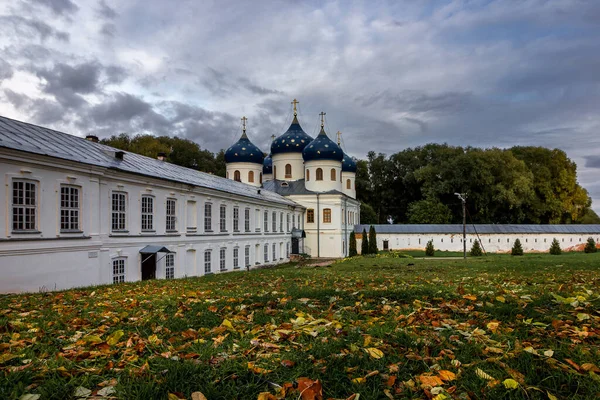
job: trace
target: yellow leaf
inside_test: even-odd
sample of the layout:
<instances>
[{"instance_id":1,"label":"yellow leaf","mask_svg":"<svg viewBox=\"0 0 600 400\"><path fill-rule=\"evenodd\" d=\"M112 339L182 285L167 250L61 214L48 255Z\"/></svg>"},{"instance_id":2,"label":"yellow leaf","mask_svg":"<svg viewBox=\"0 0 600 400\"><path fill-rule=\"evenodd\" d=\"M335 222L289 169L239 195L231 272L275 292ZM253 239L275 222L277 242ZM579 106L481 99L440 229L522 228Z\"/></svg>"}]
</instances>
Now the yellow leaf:
<instances>
[{"instance_id":1,"label":"yellow leaf","mask_svg":"<svg viewBox=\"0 0 600 400\"><path fill-rule=\"evenodd\" d=\"M358 377L360 378L356 378L352 379L352 382L358 384L362 384L366 382L366 378L362 377Z\"/></svg>"},{"instance_id":2,"label":"yellow leaf","mask_svg":"<svg viewBox=\"0 0 600 400\"><path fill-rule=\"evenodd\" d=\"M377 359L381 359L384 355L384 353L380 350L376 348L372 347L368 348L365 349L365 350L372 358Z\"/></svg>"},{"instance_id":3,"label":"yellow leaf","mask_svg":"<svg viewBox=\"0 0 600 400\"><path fill-rule=\"evenodd\" d=\"M503 385L508 389L514 389L518 388L519 385L518 382L512 379L506 379L503 381Z\"/></svg>"},{"instance_id":4,"label":"yellow leaf","mask_svg":"<svg viewBox=\"0 0 600 400\"><path fill-rule=\"evenodd\" d=\"M203 393L199 392L193 392L191 395L192 400L207 400Z\"/></svg>"},{"instance_id":5,"label":"yellow leaf","mask_svg":"<svg viewBox=\"0 0 600 400\"><path fill-rule=\"evenodd\" d=\"M548 392L547 393L548 399L551 400L558 400L557 397Z\"/></svg>"},{"instance_id":6,"label":"yellow leaf","mask_svg":"<svg viewBox=\"0 0 600 400\"><path fill-rule=\"evenodd\" d=\"M148 342L152 344L156 344L159 343L159 340L157 335L155 334L152 335L148 337Z\"/></svg>"},{"instance_id":7,"label":"yellow leaf","mask_svg":"<svg viewBox=\"0 0 600 400\"><path fill-rule=\"evenodd\" d=\"M545 350L543 354L547 357L552 357L554 353L553 350Z\"/></svg>"},{"instance_id":8,"label":"yellow leaf","mask_svg":"<svg viewBox=\"0 0 600 400\"><path fill-rule=\"evenodd\" d=\"M39 394L24 394L18 399L21 400L37 400L42 396Z\"/></svg>"},{"instance_id":9,"label":"yellow leaf","mask_svg":"<svg viewBox=\"0 0 600 400\"><path fill-rule=\"evenodd\" d=\"M499 322L490 322L485 326L493 333L495 333L498 328L499 324Z\"/></svg>"},{"instance_id":10,"label":"yellow leaf","mask_svg":"<svg viewBox=\"0 0 600 400\"><path fill-rule=\"evenodd\" d=\"M506 299L505 301L505 297L501 296L497 296L496 299L496 300L502 303L505 303Z\"/></svg>"},{"instance_id":11,"label":"yellow leaf","mask_svg":"<svg viewBox=\"0 0 600 400\"><path fill-rule=\"evenodd\" d=\"M168 395L168 400L181 400L176 394L170 393Z\"/></svg>"},{"instance_id":12,"label":"yellow leaf","mask_svg":"<svg viewBox=\"0 0 600 400\"><path fill-rule=\"evenodd\" d=\"M222 323L221 325L224 326L229 329L234 330L234 328L232 324L229 320L225 319Z\"/></svg>"},{"instance_id":13,"label":"yellow leaf","mask_svg":"<svg viewBox=\"0 0 600 400\"><path fill-rule=\"evenodd\" d=\"M423 386L430 386L432 387L444 385L441 379L436 376L426 375L420 375L419 378L420 381Z\"/></svg>"},{"instance_id":14,"label":"yellow leaf","mask_svg":"<svg viewBox=\"0 0 600 400\"><path fill-rule=\"evenodd\" d=\"M451 381L456 379L456 375L452 372L447 370L442 370L438 371L439 374L441 379L445 381Z\"/></svg>"},{"instance_id":15,"label":"yellow leaf","mask_svg":"<svg viewBox=\"0 0 600 400\"><path fill-rule=\"evenodd\" d=\"M441 393L439 394L432 399L434 400L444 400L448 398L448 397Z\"/></svg>"},{"instance_id":16,"label":"yellow leaf","mask_svg":"<svg viewBox=\"0 0 600 400\"><path fill-rule=\"evenodd\" d=\"M258 396L257 400L277 400L277 397L272 394L268 392L261 392ZM205 397L204 399L206 399Z\"/></svg>"},{"instance_id":17,"label":"yellow leaf","mask_svg":"<svg viewBox=\"0 0 600 400\"><path fill-rule=\"evenodd\" d=\"M477 368L476 371L476 375L481 378L487 380L494 380L496 379L479 368Z\"/></svg>"},{"instance_id":18,"label":"yellow leaf","mask_svg":"<svg viewBox=\"0 0 600 400\"><path fill-rule=\"evenodd\" d=\"M121 338L124 334L123 330L118 330L109 335L107 339L107 341L106 339L107 344L112 345L110 346L117 344Z\"/></svg>"},{"instance_id":19,"label":"yellow leaf","mask_svg":"<svg viewBox=\"0 0 600 400\"><path fill-rule=\"evenodd\" d=\"M84 338L87 342L96 343L100 343L104 341L97 335L90 335Z\"/></svg>"},{"instance_id":20,"label":"yellow leaf","mask_svg":"<svg viewBox=\"0 0 600 400\"><path fill-rule=\"evenodd\" d=\"M472 295L464 295L463 298L466 299L473 301L474 301L478 298L476 296Z\"/></svg>"},{"instance_id":21,"label":"yellow leaf","mask_svg":"<svg viewBox=\"0 0 600 400\"><path fill-rule=\"evenodd\" d=\"M582 321L590 319L590 315L588 314L582 313L578 313L577 315L577 319L580 321Z\"/></svg>"}]
</instances>

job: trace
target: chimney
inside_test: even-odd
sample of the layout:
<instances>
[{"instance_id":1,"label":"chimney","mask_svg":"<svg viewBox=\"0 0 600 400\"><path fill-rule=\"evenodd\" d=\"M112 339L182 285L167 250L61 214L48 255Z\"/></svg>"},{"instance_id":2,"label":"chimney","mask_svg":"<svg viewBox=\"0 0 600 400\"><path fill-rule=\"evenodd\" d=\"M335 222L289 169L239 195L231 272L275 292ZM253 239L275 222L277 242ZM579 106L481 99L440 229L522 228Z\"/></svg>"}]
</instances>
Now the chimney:
<instances>
[{"instance_id":1,"label":"chimney","mask_svg":"<svg viewBox=\"0 0 600 400\"><path fill-rule=\"evenodd\" d=\"M117 160L123 160L124 158L124 154L126 154L122 151L119 151L115 152L115 158L119 159Z\"/></svg>"},{"instance_id":2,"label":"chimney","mask_svg":"<svg viewBox=\"0 0 600 400\"><path fill-rule=\"evenodd\" d=\"M86 136L86 140L96 143L100 142L99 141L99 138L95 135L91 135L91 134Z\"/></svg>"},{"instance_id":3,"label":"chimney","mask_svg":"<svg viewBox=\"0 0 600 400\"><path fill-rule=\"evenodd\" d=\"M166 161L166 153L162 152L159 152L157 156L157 159L160 161Z\"/></svg>"}]
</instances>

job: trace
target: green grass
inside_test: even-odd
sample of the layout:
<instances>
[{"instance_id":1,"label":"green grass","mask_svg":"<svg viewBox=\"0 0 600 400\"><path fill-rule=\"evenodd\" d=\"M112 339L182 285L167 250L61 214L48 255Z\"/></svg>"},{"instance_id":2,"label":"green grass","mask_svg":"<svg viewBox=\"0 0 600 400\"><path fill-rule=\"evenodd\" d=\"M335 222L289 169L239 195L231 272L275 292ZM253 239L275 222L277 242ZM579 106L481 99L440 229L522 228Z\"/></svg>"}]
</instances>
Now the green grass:
<instances>
[{"instance_id":1,"label":"green grass","mask_svg":"<svg viewBox=\"0 0 600 400\"><path fill-rule=\"evenodd\" d=\"M345 399L358 392L361 399L424 398L440 394L446 398L543 399L556 398L587 399L600 397L600 311L600 254L569 253L559 256L540 254L517 257L497 255L465 260L425 260L405 258L355 258L326 267L300 269L292 265L182 280L141 282L49 293L0 296L0 399L17 399L25 393L40 394L42 399L71 399L79 385L95 392L109 383L118 399L166 399L170 392L189 399L192 392L201 391L209 399L256 399L261 392L276 393L276 387L303 377L322 381L324 398ZM456 379L434 382L435 389L425 384L427 379L449 376ZM520 386L509 390L502 382L513 378ZM122 331L123 337L110 342L111 334ZM378 371L360 384L354 379ZM298 399L299 393L288 392L286 399ZM291 367L280 364L284 359L295 363Z\"/></svg>"}]
</instances>

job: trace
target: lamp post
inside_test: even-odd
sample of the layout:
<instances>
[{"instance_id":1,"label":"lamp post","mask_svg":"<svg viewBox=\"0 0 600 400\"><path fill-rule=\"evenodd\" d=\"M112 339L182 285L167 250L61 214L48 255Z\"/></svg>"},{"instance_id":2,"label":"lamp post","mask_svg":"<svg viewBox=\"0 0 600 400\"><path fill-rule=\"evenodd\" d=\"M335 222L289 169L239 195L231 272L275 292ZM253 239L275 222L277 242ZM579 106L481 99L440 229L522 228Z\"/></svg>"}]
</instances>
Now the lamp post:
<instances>
[{"instance_id":1,"label":"lamp post","mask_svg":"<svg viewBox=\"0 0 600 400\"><path fill-rule=\"evenodd\" d=\"M462 204L463 216L463 258L466 259L466 202L467 194L465 193L453 193L461 200Z\"/></svg>"}]
</instances>

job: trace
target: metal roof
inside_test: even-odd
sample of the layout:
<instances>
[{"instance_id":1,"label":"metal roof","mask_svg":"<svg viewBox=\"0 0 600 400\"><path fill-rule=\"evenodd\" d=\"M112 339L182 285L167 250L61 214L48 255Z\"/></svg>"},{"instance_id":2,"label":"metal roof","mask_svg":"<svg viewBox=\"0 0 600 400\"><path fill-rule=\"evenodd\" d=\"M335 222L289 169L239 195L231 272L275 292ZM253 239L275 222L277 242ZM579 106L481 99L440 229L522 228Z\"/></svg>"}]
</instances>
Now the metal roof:
<instances>
[{"instance_id":1,"label":"metal roof","mask_svg":"<svg viewBox=\"0 0 600 400\"><path fill-rule=\"evenodd\" d=\"M157 245L147 245L139 251L142 254L154 254L159 252L166 253L174 253L174 252L163 246Z\"/></svg>"},{"instance_id":2,"label":"metal roof","mask_svg":"<svg viewBox=\"0 0 600 400\"><path fill-rule=\"evenodd\" d=\"M546 225L526 224L477 224L465 226L467 234L473 234L477 233L482 234L600 234L600 225L596 224L585 225L579 224L571 224L567 225L561 224ZM462 234L463 230L463 225L459 224L380 224L373 225L377 233L416 234ZM360 233L365 229L369 231L370 225L355 225L355 232Z\"/></svg>"},{"instance_id":3,"label":"metal roof","mask_svg":"<svg viewBox=\"0 0 600 400\"><path fill-rule=\"evenodd\" d=\"M122 161L115 157L115 153L121 150L87 140L83 138L46 128L0 116L0 147L22 151L126 172L167 180L271 202L294 206L298 204L275 193L267 190L262 190L250 185L173 164L167 162L125 151Z\"/></svg>"},{"instance_id":4,"label":"metal roof","mask_svg":"<svg viewBox=\"0 0 600 400\"><path fill-rule=\"evenodd\" d=\"M333 194L346 195L341 192L336 190L332 190L324 192L316 192L306 189L305 183L304 179L294 181L272 180L267 181L263 183L263 187L267 190L275 192L283 196L296 195L305 195L328 194Z\"/></svg>"}]
</instances>

